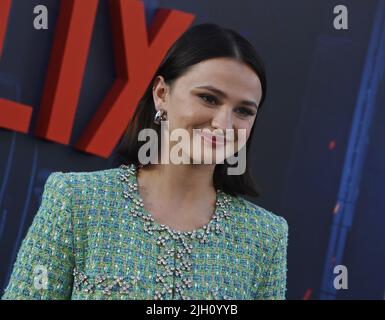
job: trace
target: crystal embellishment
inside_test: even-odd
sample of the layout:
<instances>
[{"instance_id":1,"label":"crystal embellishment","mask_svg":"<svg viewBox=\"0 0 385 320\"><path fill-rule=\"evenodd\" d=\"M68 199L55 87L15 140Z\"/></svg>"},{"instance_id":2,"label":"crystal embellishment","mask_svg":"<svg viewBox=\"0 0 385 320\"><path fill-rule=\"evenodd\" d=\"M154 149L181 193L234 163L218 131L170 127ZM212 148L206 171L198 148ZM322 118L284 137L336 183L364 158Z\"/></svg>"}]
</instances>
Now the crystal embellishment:
<instances>
[{"instance_id":1,"label":"crystal embellishment","mask_svg":"<svg viewBox=\"0 0 385 320\"><path fill-rule=\"evenodd\" d=\"M74 279L74 286L75 290L82 291L86 293L93 293L97 289L102 289L103 294L110 296L114 292L126 295L130 293L130 289L137 284L140 279L139 275L133 276L128 280L120 276L106 276L98 273L95 277L90 277L81 271L74 267L73 273Z\"/></svg>"},{"instance_id":2,"label":"crystal embellishment","mask_svg":"<svg viewBox=\"0 0 385 320\"><path fill-rule=\"evenodd\" d=\"M128 165L121 164L120 169L122 169L120 179L125 185L123 196L132 201L133 206L129 213L144 220L144 231L152 235L155 232L159 232L156 243L162 250L162 254L158 255L157 264L163 272L156 273L156 282L161 284L162 289L155 291L154 299L163 299L167 293L172 293L177 292L183 300L190 299L185 292L193 285L193 280L191 274L191 255L193 246L190 242L197 241L202 244L208 243L210 235L223 233L221 221L230 218L230 213L231 197L218 188L217 193L215 211L208 223L202 227L196 230L183 232L175 230L163 224L157 223L149 212L145 210L143 201L138 190L137 173L137 168L134 164ZM178 242L181 246L176 249L167 247L167 241L174 240ZM168 284L165 278L170 276L178 278L174 285ZM175 266L168 263L169 257L174 257L176 262Z\"/></svg>"}]
</instances>

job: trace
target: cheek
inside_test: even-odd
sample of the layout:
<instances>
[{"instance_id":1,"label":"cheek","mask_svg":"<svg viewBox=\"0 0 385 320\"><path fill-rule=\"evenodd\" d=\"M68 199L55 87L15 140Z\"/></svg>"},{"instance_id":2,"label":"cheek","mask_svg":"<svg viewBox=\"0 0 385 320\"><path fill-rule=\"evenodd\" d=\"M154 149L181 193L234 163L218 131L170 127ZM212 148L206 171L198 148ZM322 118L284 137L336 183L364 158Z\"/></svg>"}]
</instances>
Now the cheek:
<instances>
[{"instance_id":1,"label":"cheek","mask_svg":"<svg viewBox=\"0 0 385 320\"><path fill-rule=\"evenodd\" d=\"M254 120L238 120L236 124L236 130L241 130L246 132L246 139L248 139L250 135L252 127L254 123Z\"/></svg>"},{"instance_id":2,"label":"cheek","mask_svg":"<svg viewBox=\"0 0 385 320\"><path fill-rule=\"evenodd\" d=\"M245 146L250 136L252 127L254 123L253 119L249 120L243 119L238 119L238 121L235 127L235 130L237 133L236 139L234 147L235 147L235 150L239 151L241 148Z\"/></svg>"},{"instance_id":3,"label":"cheek","mask_svg":"<svg viewBox=\"0 0 385 320\"><path fill-rule=\"evenodd\" d=\"M187 129L196 127L203 124L209 120L211 115L209 109L203 107L196 102L190 100L185 102L178 105L174 105L169 117L170 125L176 128L183 128Z\"/></svg>"}]
</instances>

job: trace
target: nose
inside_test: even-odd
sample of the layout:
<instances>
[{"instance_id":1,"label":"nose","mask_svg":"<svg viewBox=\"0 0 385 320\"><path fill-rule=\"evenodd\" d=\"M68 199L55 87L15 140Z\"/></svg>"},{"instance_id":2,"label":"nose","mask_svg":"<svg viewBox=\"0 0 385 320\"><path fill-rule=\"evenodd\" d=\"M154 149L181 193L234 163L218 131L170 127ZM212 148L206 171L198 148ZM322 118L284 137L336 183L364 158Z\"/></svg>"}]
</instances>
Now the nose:
<instances>
[{"instance_id":1,"label":"nose","mask_svg":"<svg viewBox=\"0 0 385 320\"><path fill-rule=\"evenodd\" d=\"M227 129L233 129L232 111L231 108L224 107L216 110L213 116L211 126L216 129L220 129L224 131Z\"/></svg>"}]
</instances>

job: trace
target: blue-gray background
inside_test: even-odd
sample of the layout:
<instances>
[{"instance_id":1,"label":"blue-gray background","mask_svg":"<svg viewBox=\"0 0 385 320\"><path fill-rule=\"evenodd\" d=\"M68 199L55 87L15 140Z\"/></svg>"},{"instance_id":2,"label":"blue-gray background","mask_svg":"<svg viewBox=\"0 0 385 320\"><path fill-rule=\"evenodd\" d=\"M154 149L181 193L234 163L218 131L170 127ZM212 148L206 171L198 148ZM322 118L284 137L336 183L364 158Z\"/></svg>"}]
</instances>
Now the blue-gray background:
<instances>
[{"instance_id":1,"label":"blue-gray background","mask_svg":"<svg viewBox=\"0 0 385 320\"><path fill-rule=\"evenodd\" d=\"M266 102L257 119L251 166L256 180L263 191L262 196L251 201L286 218L289 224L287 299L383 299L385 287L385 95L385 7L384 0L310 0L184 0L144 1L148 25L158 7L174 8L197 15L194 23L213 22L236 30L252 42L266 63L269 90ZM29 134L17 133L0 128L0 293L6 285L19 247L40 204L43 187L47 177L53 171L93 171L117 166L113 158L105 159L77 151L72 147L91 118L114 80L114 65L110 24L107 1L100 0L90 51L70 145L66 146L34 137L33 133L60 4L60 0L13 0L0 68L0 97L31 105L34 111ZM336 290L331 287L334 264L344 264L348 269L348 290ZM33 8L41 3L49 9L49 29L37 31L33 27ZM347 5L349 30L335 30L333 8L340 4ZM343 209L333 214L337 201Z\"/></svg>"}]
</instances>

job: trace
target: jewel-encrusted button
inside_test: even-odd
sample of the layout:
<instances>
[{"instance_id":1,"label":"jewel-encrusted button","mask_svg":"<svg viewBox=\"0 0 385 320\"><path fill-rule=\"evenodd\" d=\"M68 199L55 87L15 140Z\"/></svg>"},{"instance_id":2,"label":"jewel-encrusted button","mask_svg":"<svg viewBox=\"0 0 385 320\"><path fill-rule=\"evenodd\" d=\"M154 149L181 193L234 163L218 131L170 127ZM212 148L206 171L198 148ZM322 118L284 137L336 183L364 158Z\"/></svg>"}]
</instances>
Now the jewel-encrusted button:
<instances>
[{"instance_id":1,"label":"jewel-encrusted button","mask_svg":"<svg viewBox=\"0 0 385 320\"><path fill-rule=\"evenodd\" d=\"M132 288L137 284L140 279L139 275L133 275L128 279L121 276L108 276L101 274L97 274L91 277L76 268L73 269L74 283L74 288L78 291L82 291L87 294L94 293L96 289L100 289L105 296L110 296L115 293L126 295L130 293Z\"/></svg>"}]
</instances>

